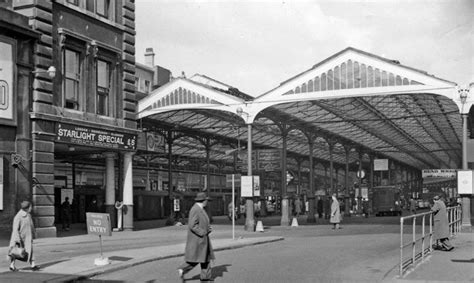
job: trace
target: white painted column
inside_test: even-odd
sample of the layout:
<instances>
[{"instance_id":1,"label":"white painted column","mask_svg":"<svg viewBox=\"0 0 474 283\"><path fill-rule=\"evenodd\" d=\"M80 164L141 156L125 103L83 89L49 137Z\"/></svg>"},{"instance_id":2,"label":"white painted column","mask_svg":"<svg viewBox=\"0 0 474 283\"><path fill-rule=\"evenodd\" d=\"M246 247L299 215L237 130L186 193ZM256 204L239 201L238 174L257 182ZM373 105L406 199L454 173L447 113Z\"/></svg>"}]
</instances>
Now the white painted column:
<instances>
[{"instance_id":1,"label":"white painted column","mask_svg":"<svg viewBox=\"0 0 474 283\"><path fill-rule=\"evenodd\" d=\"M116 227L116 221L115 200L115 160L116 154L113 152L107 152L103 154L106 160L106 167L105 190L105 213L109 213L112 227Z\"/></svg>"},{"instance_id":2,"label":"white painted column","mask_svg":"<svg viewBox=\"0 0 474 283\"><path fill-rule=\"evenodd\" d=\"M124 230L133 230L134 226L133 225L133 181L132 166L133 156L134 152L127 152L123 154L123 162L124 166L123 171L123 203L125 208L123 218L123 226Z\"/></svg>"}]
</instances>

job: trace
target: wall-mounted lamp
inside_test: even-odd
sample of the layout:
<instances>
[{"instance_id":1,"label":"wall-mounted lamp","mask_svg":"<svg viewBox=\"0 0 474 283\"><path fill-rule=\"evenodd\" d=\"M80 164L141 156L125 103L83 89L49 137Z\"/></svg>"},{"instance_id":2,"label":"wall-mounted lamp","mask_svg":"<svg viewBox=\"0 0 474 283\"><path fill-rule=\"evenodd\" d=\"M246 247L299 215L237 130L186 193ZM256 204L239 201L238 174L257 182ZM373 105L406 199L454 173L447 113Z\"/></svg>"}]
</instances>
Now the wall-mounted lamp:
<instances>
[{"instance_id":1,"label":"wall-mounted lamp","mask_svg":"<svg viewBox=\"0 0 474 283\"><path fill-rule=\"evenodd\" d=\"M236 110L236 112L238 115L242 115L243 113L243 109L240 107L239 106Z\"/></svg>"},{"instance_id":2,"label":"wall-mounted lamp","mask_svg":"<svg viewBox=\"0 0 474 283\"><path fill-rule=\"evenodd\" d=\"M54 66L50 66L47 71L34 71L31 73L48 73L48 75L50 78L54 78L56 74L56 68Z\"/></svg>"},{"instance_id":3,"label":"wall-mounted lamp","mask_svg":"<svg viewBox=\"0 0 474 283\"><path fill-rule=\"evenodd\" d=\"M238 107L236 110L236 113L240 116L244 115L242 114L249 116L249 113L245 112L242 107Z\"/></svg>"},{"instance_id":4,"label":"wall-mounted lamp","mask_svg":"<svg viewBox=\"0 0 474 283\"><path fill-rule=\"evenodd\" d=\"M466 102L469 91L469 89L459 89L459 93L460 99L462 104L465 104Z\"/></svg>"}]
</instances>

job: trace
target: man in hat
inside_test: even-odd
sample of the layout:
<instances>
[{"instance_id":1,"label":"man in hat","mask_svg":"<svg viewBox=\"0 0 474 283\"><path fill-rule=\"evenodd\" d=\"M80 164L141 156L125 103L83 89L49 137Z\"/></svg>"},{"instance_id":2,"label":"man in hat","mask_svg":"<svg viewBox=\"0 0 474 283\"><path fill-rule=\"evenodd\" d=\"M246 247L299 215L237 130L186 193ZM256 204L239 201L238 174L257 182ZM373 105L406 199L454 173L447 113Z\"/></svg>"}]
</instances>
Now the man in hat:
<instances>
[{"instance_id":1,"label":"man in hat","mask_svg":"<svg viewBox=\"0 0 474 283\"><path fill-rule=\"evenodd\" d=\"M178 268L179 277L184 281L183 276L192 269L200 262L201 268L201 272L200 276L201 282L210 281L212 280L211 275L211 270L210 261L215 259L214 254L209 236L212 230L208 216L205 209L210 199L205 193L201 192L196 195L195 202L189 213L187 238L184 258L186 262Z\"/></svg>"},{"instance_id":2,"label":"man in hat","mask_svg":"<svg viewBox=\"0 0 474 283\"><path fill-rule=\"evenodd\" d=\"M449 225L447 211L446 207L443 201L437 194L433 199L434 203L431 209L432 213L433 211L434 230L433 232L436 243L435 248L439 248L445 251L449 251L453 249L449 241ZM437 244L439 240L440 244Z\"/></svg>"}]
</instances>

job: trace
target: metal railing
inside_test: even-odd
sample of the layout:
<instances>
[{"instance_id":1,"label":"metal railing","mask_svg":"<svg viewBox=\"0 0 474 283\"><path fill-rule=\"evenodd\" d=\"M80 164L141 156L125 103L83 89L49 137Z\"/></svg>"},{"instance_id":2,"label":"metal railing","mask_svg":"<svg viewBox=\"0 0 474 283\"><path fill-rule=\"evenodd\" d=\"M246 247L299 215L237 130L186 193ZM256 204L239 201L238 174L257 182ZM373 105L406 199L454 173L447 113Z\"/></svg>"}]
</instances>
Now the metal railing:
<instances>
[{"instance_id":1,"label":"metal railing","mask_svg":"<svg viewBox=\"0 0 474 283\"><path fill-rule=\"evenodd\" d=\"M433 250L433 212L429 212L421 213L400 218L400 251L399 276L402 277L409 268L414 269L417 265L425 260L427 256L431 254ZM461 231L461 213L462 211L460 206L453 207L447 207L449 226L449 230L452 237ZM412 220L411 227L412 225L411 234L408 231L406 236L404 233L404 226L410 219ZM417 226L417 218L419 223L421 221L421 226ZM408 250L405 254L403 250ZM409 257L404 255L409 253ZM427 224L426 218L429 219Z\"/></svg>"}]
</instances>

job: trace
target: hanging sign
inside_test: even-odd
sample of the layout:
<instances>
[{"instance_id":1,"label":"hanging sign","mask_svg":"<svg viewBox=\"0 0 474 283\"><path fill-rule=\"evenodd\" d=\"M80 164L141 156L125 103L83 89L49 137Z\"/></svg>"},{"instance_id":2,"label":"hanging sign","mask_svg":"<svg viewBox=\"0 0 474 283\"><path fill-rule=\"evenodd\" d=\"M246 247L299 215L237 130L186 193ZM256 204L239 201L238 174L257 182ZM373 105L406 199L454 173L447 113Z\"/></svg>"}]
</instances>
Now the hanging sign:
<instances>
[{"instance_id":1,"label":"hanging sign","mask_svg":"<svg viewBox=\"0 0 474 283\"><path fill-rule=\"evenodd\" d=\"M124 133L114 132L102 129L98 129L75 125L60 123L56 123L56 140L63 142L87 146L121 149L128 149L135 150L137 142L137 135Z\"/></svg>"},{"instance_id":2,"label":"hanging sign","mask_svg":"<svg viewBox=\"0 0 474 283\"><path fill-rule=\"evenodd\" d=\"M374 171L387 171L388 169L388 159L374 159Z\"/></svg>"}]
</instances>

